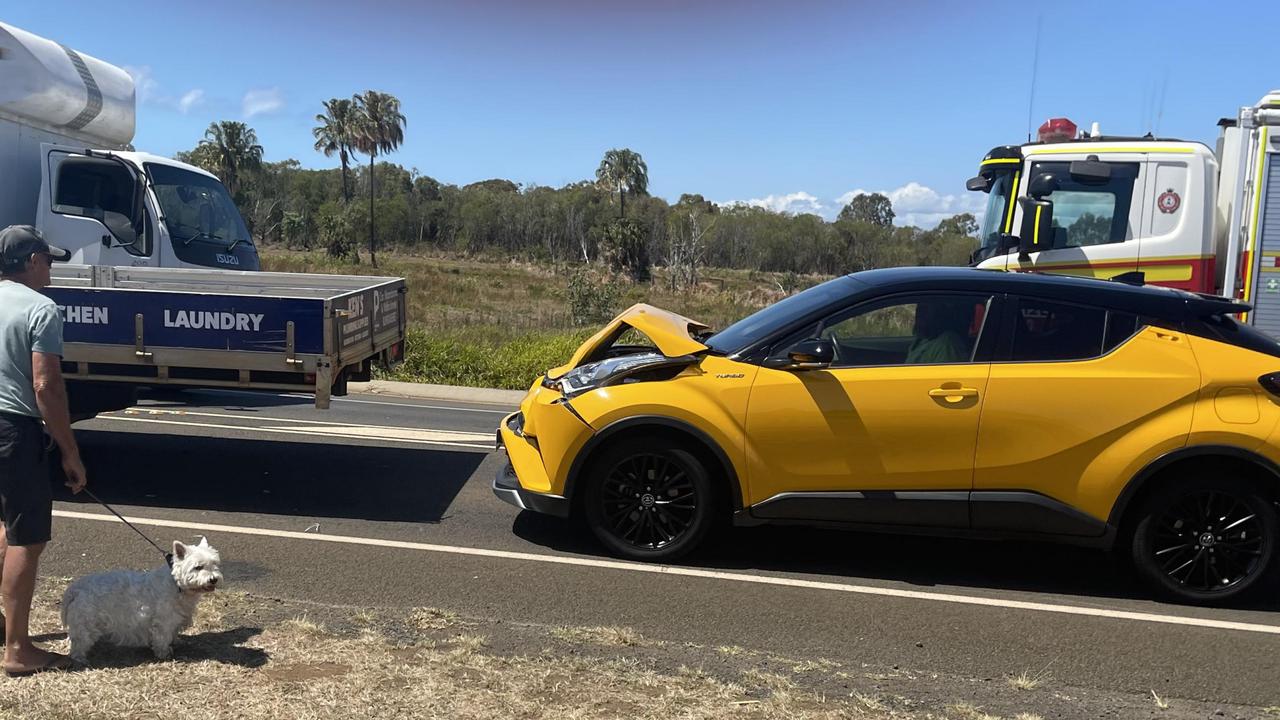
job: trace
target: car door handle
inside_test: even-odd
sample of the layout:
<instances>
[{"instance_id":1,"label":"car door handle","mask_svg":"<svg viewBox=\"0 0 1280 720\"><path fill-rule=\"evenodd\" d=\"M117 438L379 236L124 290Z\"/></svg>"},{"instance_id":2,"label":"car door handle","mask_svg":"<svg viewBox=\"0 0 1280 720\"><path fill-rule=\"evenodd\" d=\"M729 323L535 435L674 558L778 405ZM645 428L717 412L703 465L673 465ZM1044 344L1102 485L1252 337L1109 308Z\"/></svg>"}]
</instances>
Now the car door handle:
<instances>
[{"instance_id":1,"label":"car door handle","mask_svg":"<svg viewBox=\"0 0 1280 720\"><path fill-rule=\"evenodd\" d=\"M931 389L928 393L931 398L941 398L950 403L955 403L959 402L964 398L977 397L979 393L976 388L958 387L953 388L939 388Z\"/></svg>"}]
</instances>

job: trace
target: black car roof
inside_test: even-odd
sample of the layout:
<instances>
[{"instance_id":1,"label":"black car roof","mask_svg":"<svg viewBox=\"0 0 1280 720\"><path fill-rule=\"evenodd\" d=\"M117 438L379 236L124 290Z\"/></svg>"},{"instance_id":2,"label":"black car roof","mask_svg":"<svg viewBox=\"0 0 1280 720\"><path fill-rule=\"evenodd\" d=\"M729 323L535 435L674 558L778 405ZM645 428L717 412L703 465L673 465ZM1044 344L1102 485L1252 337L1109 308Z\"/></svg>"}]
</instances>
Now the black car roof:
<instances>
[{"instance_id":1,"label":"black car roof","mask_svg":"<svg viewBox=\"0 0 1280 720\"><path fill-rule=\"evenodd\" d=\"M935 290L970 290L1027 295L1091 305L1178 321L1215 315L1244 312L1250 309L1249 305L1222 297L1198 294L1160 286L1134 285L1117 281L1027 272L1016 272L954 267L901 267L870 270L851 274L849 277L883 292Z\"/></svg>"}]
</instances>

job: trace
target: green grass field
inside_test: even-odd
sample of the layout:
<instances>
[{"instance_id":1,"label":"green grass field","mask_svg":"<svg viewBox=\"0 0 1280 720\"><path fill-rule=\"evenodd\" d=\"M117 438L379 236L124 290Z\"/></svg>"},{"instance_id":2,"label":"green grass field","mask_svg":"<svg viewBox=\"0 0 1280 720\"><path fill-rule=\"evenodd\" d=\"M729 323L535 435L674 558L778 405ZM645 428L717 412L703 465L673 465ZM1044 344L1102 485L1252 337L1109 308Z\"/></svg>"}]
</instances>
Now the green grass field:
<instances>
[{"instance_id":1,"label":"green grass field","mask_svg":"<svg viewBox=\"0 0 1280 720\"><path fill-rule=\"evenodd\" d=\"M568 296L569 279L576 267L489 261L448 257L428 257L382 254L379 267L333 261L320 252L306 253L269 249L263 251L263 270L397 276L407 279L410 326L406 362L386 379L467 386L525 389L547 368L563 363L586 337L598 330L602 321L576 327ZM619 291L611 315L636 302L646 302L719 328L786 296L788 290L814 284L826 278L708 268L696 289L672 293L665 270L657 267L652 284L633 284L623 280L599 279L616 284Z\"/></svg>"}]
</instances>

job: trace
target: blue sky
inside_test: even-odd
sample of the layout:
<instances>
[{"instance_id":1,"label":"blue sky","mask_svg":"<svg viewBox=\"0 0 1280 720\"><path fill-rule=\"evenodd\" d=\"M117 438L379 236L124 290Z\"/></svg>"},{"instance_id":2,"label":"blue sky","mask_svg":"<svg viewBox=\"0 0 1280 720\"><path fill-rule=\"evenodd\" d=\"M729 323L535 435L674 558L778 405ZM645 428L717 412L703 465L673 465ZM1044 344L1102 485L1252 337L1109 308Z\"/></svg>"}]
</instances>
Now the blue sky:
<instances>
[{"instance_id":1,"label":"blue sky","mask_svg":"<svg viewBox=\"0 0 1280 720\"><path fill-rule=\"evenodd\" d=\"M1280 85L1280 64L1241 50L1246 28L1226 28L1226 14L1199 3L859 2L709 2L666 0L621 3L602 0L415 2L301 0L92 3L45 0L5 4L0 19L130 70L139 81L140 109L136 147L167 155L194 146L211 120L238 119L254 126L270 161L294 157L310 168L335 164L312 149L310 130L323 99L375 88L398 95L408 118L405 144L391 159L445 182L462 184L495 177L551 187L591 177L604 150L630 146L648 161L652 193L671 199L692 191L719 202L744 201L833 216L851 191L889 191L902 221L928 226L941 217L981 205L962 187L987 149L1026 139L1037 19L1042 25L1032 127L1052 115L1066 115L1084 127L1097 120L1106 133L1167 135L1213 143L1216 121Z\"/></svg>"}]
</instances>

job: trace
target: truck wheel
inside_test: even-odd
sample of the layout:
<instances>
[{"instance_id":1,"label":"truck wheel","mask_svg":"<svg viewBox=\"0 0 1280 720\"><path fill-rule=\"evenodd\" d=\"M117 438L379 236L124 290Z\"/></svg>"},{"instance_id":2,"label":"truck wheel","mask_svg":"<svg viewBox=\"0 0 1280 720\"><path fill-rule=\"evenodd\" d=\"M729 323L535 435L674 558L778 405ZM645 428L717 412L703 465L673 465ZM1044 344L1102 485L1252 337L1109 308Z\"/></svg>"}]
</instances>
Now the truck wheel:
<instances>
[{"instance_id":1,"label":"truck wheel","mask_svg":"<svg viewBox=\"0 0 1280 720\"><path fill-rule=\"evenodd\" d=\"M1185 477L1157 490L1140 508L1131 546L1132 559L1140 576L1160 594L1178 601L1197 604L1216 604L1242 598L1265 584L1276 571L1277 542L1280 538L1280 523L1274 501L1263 495L1258 487L1243 481Z\"/></svg>"},{"instance_id":2,"label":"truck wheel","mask_svg":"<svg viewBox=\"0 0 1280 720\"><path fill-rule=\"evenodd\" d=\"M629 559L647 561L670 561L687 554L703 540L712 524L714 508L713 489L706 469L693 453L655 437L627 439L606 448L592 464L584 491L584 513L587 524L596 536L613 554Z\"/></svg>"}]
</instances>

